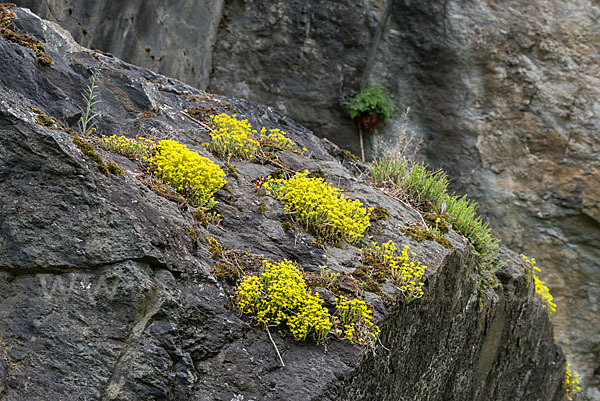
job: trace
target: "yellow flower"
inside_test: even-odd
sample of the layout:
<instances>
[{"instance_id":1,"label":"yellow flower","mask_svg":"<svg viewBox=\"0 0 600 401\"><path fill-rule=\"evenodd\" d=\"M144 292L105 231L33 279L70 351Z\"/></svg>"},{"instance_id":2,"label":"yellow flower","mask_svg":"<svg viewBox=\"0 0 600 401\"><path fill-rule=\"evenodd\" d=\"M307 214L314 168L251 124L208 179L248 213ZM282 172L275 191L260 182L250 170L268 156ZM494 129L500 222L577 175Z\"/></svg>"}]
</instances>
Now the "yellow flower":
<instances>
[{"instance_id":1,"label":"yellow flower","mask_svg":"<svg viewBox=\"0 0 600 401\"><path fill-rule=\"evenodd\" d=\"M214 193L226 183L225 174L214 162L191 151L184 145L172 140L163 140L156 145L156 154L148 160L156 175L165 182L184 194L192 205L206 211L213 207L216 203L213 197Z\"/></svg>"},{"instance_id":2,"label":"yellow flower","mask_svg":"<svg viewBox=\"0 0 600 401\"><path fill-rule=\"evenodd\" d=\"M207 147L211 152L219 157L234 157L248 160L252 160L256 158L259 152L261 146L268 146L276 149L293 151L299 153L295 143L290 139L286 137L286 133L278 129L273 129L267 130L264 126L257 137L257 131L253 129L247 120L238 120L236 115L230 116L224 113L210 116L212 132L210 132L211 140Z\"/></svg>"},{"instance_id":3,"label":"yellow flower","mask_svg":"<svg viewBox=\"0 0 600 401\"><path fill-rule=\"evenodd\" d=\"M311 294L308 290L300 269L290 261L286 260L274 265L264 260L263 266L258 276L251 276L244 278L235 291L236 304L240 312L248 314L265 326L278 326L282 324L287 328L296 340L303 340L310 336L318 342L324 341L332 326L331 318L327 309L322 306L322 301L317 294Z\"/></svg>"},{"instance_id":4,"label":"yellow flower","mask_svg":"<svg viewBox=\"0 0 600 401\"><path fill-rule=\"evenodd\" d=\"M545 303L548 310L549 315L552 315L556 310L556 304L552 302L554 297L550 293L549 288L545 284L545 282L540 279L535 272L541 272L540 268L536 266L535 258L528 259L523 253L521 255L528 265L532 268L532 272L535 285L535 291L540 295L542 299Z\"/></svg>"},{"instance_id":5,"label":"yellow flower","mask_svg":"<svg viewBox=\"0 0 600 401\"><path fill-rule=\"evenodd\" d=\"M114 153L118 153L130 158L139 159L145 161L150 157L153 148L156 142L140 137L136 139L121 136L117 138L115 134L109 137L103 135L103 136L96 141L99 147Z\"/></svg>"},{"instance_id":6,"label":"yellow flower","mask_svg":"<svg viewBox=\"0 0 600 401\"><path fill-rule=\"evenodd\" d=\"M409 246L405 245L400 254L396 253L397 247L391 240L380 245L372 241L370 248L361 250L362 257L364 264L384 266L387 270L388 275L399 287L406 303L422 297L424 293L422 289L425 270L427 266L423 265L418 261L413 260L416 256L414 252L411 253L412 259L409 255Z\"/></svg>"},{"instance_id":7,"label":"yellow flower","mask_svg":"<svg viewBox=\"0 0 600 401\"><path fill-rule=\"evenodd\" d=\"M355 244L361 239L365 230L369 227L369 210L365 208L359 200L351 200L345 197L338 188L332 187L321 178L308 178L308 171L297 174L288 180L276 179L270 179L264 185L268 193L284 203L286 212L298 223L327 241L338 244L342 239Z\"/></svg>"}]
</instances>

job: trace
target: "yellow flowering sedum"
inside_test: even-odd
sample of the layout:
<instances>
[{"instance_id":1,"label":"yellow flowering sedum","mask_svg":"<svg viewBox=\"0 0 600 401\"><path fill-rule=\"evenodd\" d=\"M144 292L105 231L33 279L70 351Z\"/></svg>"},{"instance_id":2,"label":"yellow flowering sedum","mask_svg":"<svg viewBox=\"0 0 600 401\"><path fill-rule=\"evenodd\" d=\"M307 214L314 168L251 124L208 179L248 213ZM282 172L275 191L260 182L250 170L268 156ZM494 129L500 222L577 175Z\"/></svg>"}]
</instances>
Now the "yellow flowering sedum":
<instances>
[{"instance_id":1,"label":"yellow flowering sedum","mask_svg":"<svg viewBox=\"0 0 600 401\"><path fill-rule=\"evenodd\" d=\"M565 372L565 376L562 383L564 389L568 400L572 401L575 394L581 391L580 383L580 379L579 375L571 371L570 364L568 364Z\"/></svg>"},{"instance_id":2,"label":"yellow flowering sedum","mask_svg":"<svg viewBox=\"0 0 600 401\"><path fill-rule=\"evenodd\" d=\"M213 207L216 203L213 197L214 193L226 183L225 174L216 163L190 150L184 145L172 140L162 140L155 146L156 154L149 159L152 169L158 177L184 195L192 205L206 211Z\"/></svg>"},{"instance_id":3,"label":"yellow flowering sedum","mask_svg":"<svg viewBox=\"0 0 600 401\"><path fill-rule=\"evenodd\" d=\"M208 145L208 149L218 157L237 158L252 160L256 158L260 152L260 146L267 146L282 150L287 150L299 153L297 145L285 135L287 134L279 129L272 129L262 128L260 134L253 130L250 124L246 119L238 120L236 115L230 116L224 113L210 116L212 130L210 133L211 141Z\"/></svg>"},{"instance_id":4,"label":"yellow flowering sedum","mask_svg":"<svg viewBox=\"0 0 600 401\"><path fill-rule=\"evenodd\" d=\"M327 241L336 244L343 240L356 244L362 237L364 232L369 226L369 212L359 200L352 200L343 195L341 190L331 186L321 178L313 178L307 177L308 171L297 174L288 180L278 179L271 179L264 184L269 194L283 202L287 213L297 222L308 230L313 232Z\"/></svg>"},{"instance_id":5,"label":"yellow flowering sedum","mask_svg":"<svg viewBox=\"0 0 600 401\"><path fill-rule=\"evenodd\" d=\"M285 260L275 265L265 261L259 275L246 277L235 290L235 298L238 309L243 313L251 315L256 321L265 326L275 326L284 325L296 340L303 340L310 336L318 342L324 341L332 326L332 322L329 312L322 305L322 301L317 294L310 294L300 270L294 263Z\"/></svg>"},{"instance_id":6,"label":"yellow flowering sedum","mask_svg":"<svg viewBox=\"0 0 600 401\"><path fill-rule=\"evenodd\" d=\"M542 299L546 304L548 311L549 315L552 315L556 310L556 304L551 301L553 301L553 297L550 293L549 289L541 279L537 276L536 272L541 272L541 269L536 266L536 262L535 258L529 258L523 254L520 254L533 270L533 277L535 284L535 291L540 295Z\"/></svg>"},{"instance_id":7,"label":"yellow flowering sedum","mask_svg":"<svg viewBox=\"0 0 600 401\"><path fill-rule=\"evenodd\" d=\"M268 130L264 127L263 127L259 136L259 140L262 146L267 146L282 150L287 150L295 152L297 151L297 147L296 143L286 136L286 133L277 128Z\"/></svg>"},{"instance_id":8,"label":"yellow flowering sedum","mask_svg":"<svg viewBox=\"0 0 600 401\"><path fill-rule=\"evenodd\" d=\"M255 156L261 144L254 138L256 131L252 129L247 120L237 120L236 115L230 116L224 113L218 115L210 116L212 121L211 124L212 131L210 133L211 141L208 145L209 150L219 157L233 157L252 160Z\"/></svg>"},{"instance_id":9,"label":"yellow flowering sedum","mask_svg":"<svg viewBox=\"0 0 600 401\"><path fill-rule=\"evenodd\" d=\"M406 244L400 254L398 254L396 245L391 240L380 245L373 241L370 248L362 250L364 261L369 264L383 266L393 281L399 286L404 299L407 303L422 297L424 294L422 287L424 286L423 280L425 271L428 267L415 260L416 255L414 252L409 255L409 246Z\"/></svg>"},{"instance_id":10,"label":"yellow flowering sedum","mask_svg":"<svg viewBox=\"0 0 600 401\"><path fill-rule=\"evenodd\" d=\"M118 153L130 158L139 159L145 161L151 156L152 149L155 145L154 141L140 137L136 139L113 135L109 137L104 135L96 141L98 146L113 153Z\"/></svg>"},{"instance_id":11,"label":"yellow flowering sedum","mask_svg":"<svg viewBox=\"0 0 600 401\"><path fill-rule=\"evenodd\" d=\"M359 299L346 300L342 295L337 300L337 312L341 325L340 333L342 338L348 339L352 343L374 347L376 343L380 330L378 326L373 323L373 311L369 309L366 303Z\"/></svg>"}]
</instances>

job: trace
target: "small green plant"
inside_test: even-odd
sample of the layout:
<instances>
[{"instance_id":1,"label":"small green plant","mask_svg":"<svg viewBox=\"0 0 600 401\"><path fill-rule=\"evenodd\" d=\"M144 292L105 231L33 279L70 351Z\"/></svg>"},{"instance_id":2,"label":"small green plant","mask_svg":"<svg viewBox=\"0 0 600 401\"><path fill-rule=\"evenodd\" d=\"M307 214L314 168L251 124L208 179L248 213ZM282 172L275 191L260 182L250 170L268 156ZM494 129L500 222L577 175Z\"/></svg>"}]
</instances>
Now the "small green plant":
<instances>
[{"instance_id":1,"label":"small green plant","mask_svg":"<svg viewBox=\"0 0 600 401\"><path fill-rule=\"evenodd\" d=\"M209 252L211 253L211 257L214 259L218 259L222 257L223 255L223 249L222 245L212 236L208 235L204 237L205 241L209 244Z\"/></svg>"},{"instance_id":2,"label":"small green plant","mask_svg":"<svg viewBox=\"0 0 600 401\"><path fill-rule=\"evenodd\" d=\"M453 217L447 212L447 203L443 200L440 205L432 204L433 214L435 214L438 219L449 219Z\"/></svg>"},{"instance_id":3,"label":"small green plant","mask_svg":"<svg viewBox=\"0 0 600 401\"><path fill-rule=\"evenodd\" d=\"M556 304L551 301L553 301L553 297L550 293L549 289L541 279L537 276L536 272L541 272L541 269L536 266L536 262L535 258L529 258L523 254L521 255L527 264L529 269L525 272L532 275L534 280L535 286L535 290L540 296L545 303L548 310L549 315L552 315L556 310Z\"/></svg>"},{"instance_id":4,"label":"small green plant","mask_svg":"<svg viewBox=\"0 0 600 401\"><path fill-rule=\"evenodd\" d=\"M384 120L393 117L394 103L382 87L370 87L364 90L348 102L345 105L351 117L358 119L358 125L362 160L365 160L363 140L363 135L372 133L375 128Z\"/></svg>"},{"instance_id":5,"label":"small green plant","mask_svg":"<svg viewBox=\"0 0 600 401\"><path fill-rule=\"evenodd\" d=\"M350 243L357 243L362 238L364 231L370 226L369 217L370 211L358 200L352 200L345 197L340 189L331 186L321 178L310 178L308 170L302 173L298 173L288 180L282 179L269 179L264 184L268 194L276 198L284 203L286 211L294 221L303 226L306 230L314 233L326 241L336 245L340 244L341 240L345 240Z\"/></svg>"},{"instance_id":6,"label":"small green plant","mask_svg":"<svg viewBox=\"0 0 600 401\"><path fill-rule=\"evenodd\" d=\"M403 196L417 205L427 201L436 207L438 216L446 216L455 229L469 239L474 248L478 262L484 266L489 266L496 262L499 249L499 241L492 234L488 224L483 222L476 212L478 204L470 200L465 196L460 197L454 194L450 195L447 191L449 181L444 172L440 171L431 172L421 163L414 163L392 157L382 157L374 161L371 165L371 174L373 182L377 185L390 186L397 189L394 194L399 197ZM446 209L441 205L446 204Z\"/></svg>"},{"instance_id":7,"label":"small green plant","mask_svg":"<svg viewBox=\"0 0 600 401\"><path fill-rule=\"evenodd\" d=\"M85 104L85 108L79 107L82 114L78 123L79 129L82 134L89 135L95 130L95 120L97 115L95 105L100 101L96 100L97 92L96 81L104 64L101 60L94 70L90 78L88 88L87 86L87 91L82 94Z\"/></svg>"},{"instance_id":8,"label":"small green plant","mask_svg":"<svg viewBox=\"0 0 600 401\"><path fill-rule=\"evenodd\" d=\"M103 135L96 140L97 145L101 148L111 152L120 154L129 158L146 161L151 157L153 147L157 144L154 141L141 137L135 139L122 136L117 137L116 135L108 136Z\"/></svg>"},{"instance_id":9,"label":"small green plant","mask_svg":"<svg viewBox=\"0 0 600 401\"><path fill-rule=\"evenodd\" d=\"M324 266L319 266L320 270L320 276L324 283L326 288L330 288L334 286L335 286L339 279L340 274L334 272L329 269L328 269L326 265L322 265Z\"/></svg>"},{"instance_id":10,"label":"small green plant","mask_svg":"<svg viewBox=\"0 0 600 401\"><path fill-rule=\"evenodd\" d=\"M562 386L566 394L568 400L571 401L574 399L573 396L581 391L580 383L580 379L579 375L571 371L570 366L572 365L568 364L567 365L564 378L562 384Z\"/></svg>"},{"instance_id":11,"label":"small green plant","mask_svg":"<svg viewBox=\"0 0 600 401\"><path fill-rule=\"evenodd\" d=\"M428 201L437 206L444 202L447 195L447 189L449 182L444 172L440 171L433 172L428 170L423 163L411 163L409 161L386 156L374 160L370 167L371 175L373 182L379 185L390 184L398 188L408 199L418 203Z\"/></svg>"},{"instance_id":12,"label":"small green plant","mask_svg":"<svg viewBox=\"0 0 600 401\"><path fill-rule=\"evenodd\" d=\"M377 270L378 279L389 277L400 289L405 303L409 303L423 296L424 276L427 266L423 265L418 261L415 261L416 255L414 252L409 255L409 246L405 245L402 251L398 255L396 246L391 240L380 245L375 242L371 242L370 248L361 249L363 262L367 265L371 266Z\"/></svg>"},{"instance_id":13,"label":"small green plant","mask_svg":"<svg viewBox=\"0 0 600 401\"><path fill-rule=\"evenodd\" d=\"M495 274L505 263L498 264L491 268L487 268L478 264L477 268L477 272L478 272L476 284L478 289L483 290L488 289L492 289L500 286L501 284Z\"/></svg>"},{"instance_id":14,"label":"small green plant","mask_svg":"<svg viewBox=\"0 0 600 401\"><path fill-rule=\"evenodd\" d=\"M209 210L217 203L213 196L215 192L226 184L225 174L216 163L190 150L184 145L172 140L162 140L155 147L155 155L149 159L151 168L156 176L185 196L191 205L205 211Z\"/></svg>"},{"instance_id":15,"label":"small green plant","mask_svg":"<svg viewBox=\"0 0 600 401\"><path fill-rule=\"evenodd\" d=\"M265 260L258 276L248 276L244 278L235 290L234 298L239 312L250 315L258 323L266 327L284 326L296 340L301 341L311 336L316 342L323 342L332 327L331 317L327 309L322 306L322 301L317 294L310 293L300 270L293 262L286 260L274 265Z\"/></svg>"},{"instance_id":16,"label":"small green plant","mask_svg":"<svg viewBox=\"0 0 600 401\"><path fill-rule=\"evenodd\" d=\"M409 128L410 112L410 106L402 112L401 118L395 120L392 126L393 131L390 139L386 140L381 136L375 137L375 147L378 154L390 155L399 160L407 160L415 163L416 157L423 142L423 138L414 130Z\"/></svg>"},{"instance_id":17,"label":"small green plant","mask_svg":"<svg viewBox=\"0 0 600 401\"><path fill-rule=\"evenodd\" d=\"M344 103L349 112L351 118L357 118L364 114L376 113L385 118L391 118L393 115L394 103L382 87L376 86L367 88L357 95L350 102Z\"/></svg>"},{"instance_id":18,"label":"small green plant","mask_svg":"<svg viewBox=\"0 0 600 401\"><path fill-rule=\"evenodd\" d=\"M336 299L336 313L340 322L339 328L337 328L338 337L349 340L353 344L365 345L370 348L375 348L380 332L379 327L374 323L373 312L363 300L358 299L346 300L343 295Z\"/></svg>"}]
</instances>

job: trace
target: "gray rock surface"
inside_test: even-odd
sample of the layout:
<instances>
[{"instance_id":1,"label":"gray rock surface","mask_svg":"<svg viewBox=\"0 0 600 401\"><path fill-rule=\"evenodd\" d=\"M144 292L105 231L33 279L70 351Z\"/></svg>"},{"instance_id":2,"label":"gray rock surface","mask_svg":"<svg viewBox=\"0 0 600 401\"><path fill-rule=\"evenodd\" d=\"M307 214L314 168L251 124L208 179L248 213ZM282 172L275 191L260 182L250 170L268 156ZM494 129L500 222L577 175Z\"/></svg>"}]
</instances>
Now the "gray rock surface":
<instances>
[{"instance_id":1,"label":"gray rock surface","mask_svg":"<svg viewBox=\"0 0 600 401\"><path fill-rule=\"evenodd\" d=\"M398 104L411 107L414 112L412 125L425 138L424 155L430 165L443 167L454 179L454 188L481 202L480 212L488 219L496 234L511 248L535 257L558 305L553 320L558 329L558 337L575 369L584 375L588 386L600 387L600 314L598 308L600 293L600 174L600 147L598 103L600 92L597 47L600 39L599 8L596 2L508 1L499 6L485 3L399 1L394 3L369 77L393 92ZM384 134L393 139L395 128L390 126Z\"/></svg>"},{"instance_id":2,"label":"gray rock surface","mask_svg":"<svg viewBox=\"0 0 600 401\"><path fill-rule=\"evenodd\" d=\"M560 339L575 368L600 392L600 349L598 300L600 296L600 222L600 152L598 106L599 90L596 48L600 40L598 4L590 0L557 2L513 0L500 4L485 2L378 0L323 2L281 2L239 1L193 2L177 0L122 3L51 0L43 1L17 0L46 18L62 23L81 44L111 52L126 60L174 76L200 88L266 103L321 135L359 154L355 125L344 112L343 103L368 83L383 85L399 106L412 108L413 114L408 126L425 140L420 158L451 173L454 189L481 202L481 212L490 222L496 234L512 248L536 258L559 306L553 318ZM402 123L398 118L380 129L379 136L394 143ZM366 140L371 156L384 151L374 140Z\"/></svg>"},{"instance_id":3,"label":"gray rock surface","mask_svg":"<svg viewBox=\"0 0 600 401\"><path fill-rule=\"evenodd\" d=\"M81 47L61 28L18 8L16 26L42 41L56 64L41 67L32 51L0 38L0 174L0 399L7 400L140 400L410 400L561 400L565 359L555 341L546 308L525 279L522 263L512 251L503 250L508 263L497 274L504 285L494 290L478 290L473 258L466 239L453 232L449 237L457 248L451 251L434 242L417 243L398 234L398 224L417 221L416 212L375 189L351 168L337 146L314 137L311 132L270 108L239 99L215 97L174 80L110 57L94 54ZM186 228L194 223L190 210L179 210L177 203L158 196L135 178L144 172L141 164L99 149L100 156L129 170L124 176L106 176L75 147L66 129L38 125L34 108L73 127L77 122L80 94L99 58L107 63L99 78L99 132L146 136L153 139L174 138L204 156L215 159L200 145L209 138L205 128L180 113L194 105L232 112L247 118L255 126L279 127L310 151L312 158L281 151L279 156L291 169L322 169L327 179L370 207L382 206L390 210L390 220L373 223L367 239L408 244L428 267L425 298L406 306L384 304L378 295L367 293L382 327L381 341L385 347L373 354L334 338L325 347L273 335L287 365L282 369L266 333L235 312L228 296L230 286L213 278L210 268L220 261L212 259L206 242L193 240ZM282 229L283 208L271 199L257 194L253 180L278 170L273 166L234 161L239 177L228 174L229 191L219 190L215 210L224 216L221 226L210 225L199 234L214 236L227 249L245 249L268 258L291 258L310 272L325 262L336 272L352 271L358 264L359 247L323 248L314 245L308 233ZM268 209L261 215L258 205L268 201Z\"/></svg>"},{"instance_id":4,"label":"gray rock surface","mask_svg":"<svg viewBox=\"0 0 600 401\"><path fill-rule=\"evenodd\" d=\"M56 22L69 31L77 42L86 47L112 53L136 65L141 65L160 73L179 78L198 88L206 88L212 67L212 53L218 27L222 17L223 0L131 0L120 2L110 2L78 0L25 0L17 2L19 6L26 7L43 18Z\"/></svg>"}]
</instances>

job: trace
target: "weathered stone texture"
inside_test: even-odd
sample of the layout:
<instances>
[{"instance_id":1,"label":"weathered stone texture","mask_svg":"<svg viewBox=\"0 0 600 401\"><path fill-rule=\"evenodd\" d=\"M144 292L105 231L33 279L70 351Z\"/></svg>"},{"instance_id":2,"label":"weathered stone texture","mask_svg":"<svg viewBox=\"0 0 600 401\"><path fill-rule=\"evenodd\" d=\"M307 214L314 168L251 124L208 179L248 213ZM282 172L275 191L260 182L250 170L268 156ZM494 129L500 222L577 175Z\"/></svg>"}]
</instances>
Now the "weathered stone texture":
<instances>
[{"instance_id":1,"label":"weathered stone texture","mask_svg":"<svg viewBox=\"0 0 600 401\"><path fill-rule=\"evenodd\" d=\"M444 167L454 179L454 188L480 201L482 214L487 217L498 236L512 248L536 257L558 305L554 320L558 328L559 338L575 367L586 376L588 386L599 386L600 336L600 317L597 304L600 297L600 224L597 213L600 198L598 170L600 151L598 100L600 92L597 54L593 49L600 41L599 8L592 2L509 1L501 4L448 2L440 3L397 1L394 5L370 74L371 79L392 90L398 103L414 110L413 126L426 140L424 156L431 165ZM598 392L590 389L590 399L598 399ZM384 134L393 139L394 130L390 127Z\"/></svg>"},{"instance_id":2,"label":"weathered stone texture","mask_svg":"<svg viewBox=\"0 0 600 401\"><path fill-rule=\"evenodd\" d=\"M70 31L75 40L83 46L112 53L129 62L149 68L160 73L179 78L196 87L204 89L207 85L212 66L212 51L216 38L216 32L221 19L223 0L133 0L108 2L80 0L23 0L16 3L20 6L28 8L41 17L58 23Z\"/></svg>"}]
</instances>

